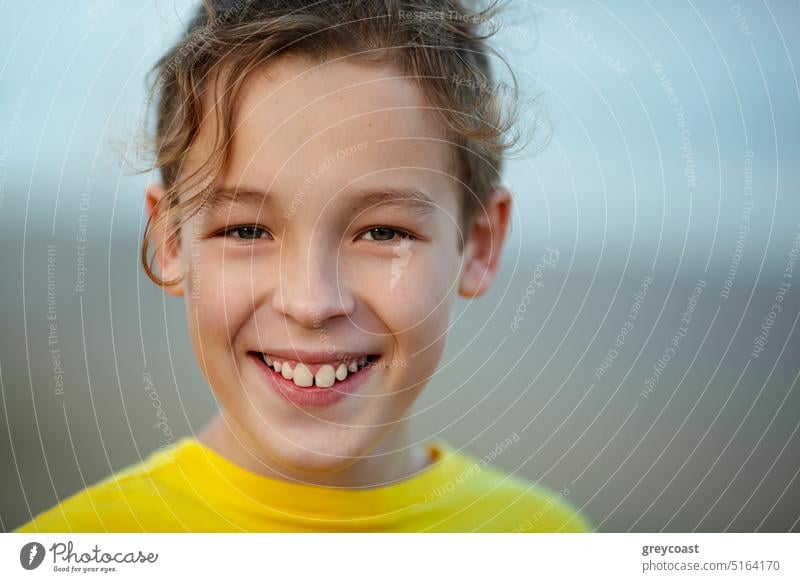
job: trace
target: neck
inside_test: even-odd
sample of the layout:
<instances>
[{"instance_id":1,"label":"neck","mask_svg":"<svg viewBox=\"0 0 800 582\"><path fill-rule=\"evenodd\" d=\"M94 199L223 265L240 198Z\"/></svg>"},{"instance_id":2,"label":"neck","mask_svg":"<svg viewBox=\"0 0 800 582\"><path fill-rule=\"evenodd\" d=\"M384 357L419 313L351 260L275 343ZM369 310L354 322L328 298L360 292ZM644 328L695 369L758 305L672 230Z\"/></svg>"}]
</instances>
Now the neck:
<instances>
[{"instance_id":1,"label":"neck","mask_svg":"<svg viewBox=\"0 0 800 582\"><path fill-rule=\"evenodd\" d=\"M289 469L262 453L254 442L239 431L233 432L234 425L219 412L197 436L199 441L230 461L250 471L270 478L328 487L352 488L374 487L404 479L423 469L431 462L423 446L409 447L410 440L408 422L400 422L363 458L337 471L327 473L305 472Z\"/></svg>"}]
</instances>

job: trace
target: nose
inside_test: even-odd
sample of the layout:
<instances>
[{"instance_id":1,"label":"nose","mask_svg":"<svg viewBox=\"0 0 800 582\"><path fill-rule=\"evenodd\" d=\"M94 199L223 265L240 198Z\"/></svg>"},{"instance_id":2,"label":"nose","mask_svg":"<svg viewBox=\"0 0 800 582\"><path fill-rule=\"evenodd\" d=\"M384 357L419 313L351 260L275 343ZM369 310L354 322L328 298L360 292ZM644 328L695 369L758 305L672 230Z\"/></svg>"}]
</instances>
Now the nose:
<instances>
[{"instance_id":1,"label":"nose","mask_svg":"<svg viewBox=\"0 0 800 582\"><path fill-rule=\"evenodd\" d=\"M317 243L313 245L295 245L295 249L292 253L282 252L281 254L277 289L273 297L273 308L303 327L316 328L331 319L352 314L355 306L355 301L345 281L339 279L337 267L337 245L326 245Z\"/></svg>"}]
</instances>

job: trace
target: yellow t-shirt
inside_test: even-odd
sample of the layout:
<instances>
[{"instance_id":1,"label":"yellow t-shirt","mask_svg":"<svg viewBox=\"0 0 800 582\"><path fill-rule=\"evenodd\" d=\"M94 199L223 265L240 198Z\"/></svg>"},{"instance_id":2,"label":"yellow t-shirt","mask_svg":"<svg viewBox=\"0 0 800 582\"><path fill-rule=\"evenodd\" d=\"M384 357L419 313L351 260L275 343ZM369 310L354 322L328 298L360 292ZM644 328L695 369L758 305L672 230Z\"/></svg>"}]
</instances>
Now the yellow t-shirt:
<instances>
[{"instance_id":1,"label":"yellow t-shirt","mask_svg":"<svg viewBox=\"0 0 800 582\"><path fill-rule=\"evenodd\" d=\"M301 531L368 532L582 532L591 530L590 524L565 500L568 490L554 491L534 486L520 478L503 473L471 455L459 452L441 440L427 444L433 463L410 478L385 486L363 489L343 489L300 484L261 476L239 467L192 438L183 438L170 448L153 453L142 462L121 471L63 501L16 530L22 532L297 532Z\"/></svg>"}]
</instances>

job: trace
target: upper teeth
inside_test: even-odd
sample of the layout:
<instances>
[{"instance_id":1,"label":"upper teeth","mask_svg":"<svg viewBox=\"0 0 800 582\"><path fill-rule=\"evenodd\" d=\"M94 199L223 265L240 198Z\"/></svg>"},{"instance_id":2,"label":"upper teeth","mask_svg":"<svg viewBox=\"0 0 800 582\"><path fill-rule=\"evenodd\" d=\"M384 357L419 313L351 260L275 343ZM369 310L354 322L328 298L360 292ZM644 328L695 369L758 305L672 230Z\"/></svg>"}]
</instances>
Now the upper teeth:
<instances>
[{"instance_id":1,"label":"upper teeth","mask_svg":"<svg viewBox=\"0 0 800 582\"><path fill-rule=\"evenodd\" d=\"M291 380L299 387L308 387L315 385L321 388L332 387L336 381L342 381L346 379L349 373L354 373L368 364L366 356L345 363L323 364L314 375L305 364L276 360L263 353L263 357L267 364L286 379Z\"/></svg>"}]
</instances>

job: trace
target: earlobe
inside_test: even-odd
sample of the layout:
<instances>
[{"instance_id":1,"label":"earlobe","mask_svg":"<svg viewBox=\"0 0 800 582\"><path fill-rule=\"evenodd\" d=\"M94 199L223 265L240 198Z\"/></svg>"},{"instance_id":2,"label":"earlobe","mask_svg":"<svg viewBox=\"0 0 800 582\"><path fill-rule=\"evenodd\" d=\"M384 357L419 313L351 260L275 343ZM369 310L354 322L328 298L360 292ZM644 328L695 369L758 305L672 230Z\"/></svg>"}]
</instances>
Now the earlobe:
<instances>
[{"instance_id":1,"label":"earlobe","mask_svg":"<svg viewBox=\"0 0 800 582\"><path fill-rule=\"evenodd\" d=\"M467 233L464 255L464 264L461 275L459 293L463 298L474 298L481 296L488 290L495 278L499 267L499 262L510 224L511 206L512 201L511 192L504 186L496 186L483 207L474 218Z\"/></svg>"},{"instance_id":2,"label":"earlobe","mask_svg":"<svg viewBox=\"0 0 800 582\"><path fill-rule=\"evenodd\" d=\"M151 247L154 251L154 263L160 278L165 281L176 279L180 275L181 265L178 245L173 241L164 241L164 228L163 223L161 227L151 232ZM158 203L165 197L166 191L162 183L154 182L147 185L145 196L146 209L152 225L159 208ZM163 287L166 292L174 296L180 296L184 295L182 282L177 284Z\"/></svg>"}]
</instances>

